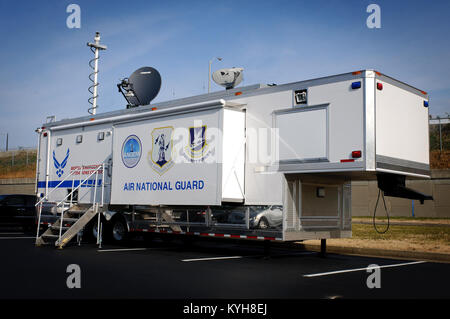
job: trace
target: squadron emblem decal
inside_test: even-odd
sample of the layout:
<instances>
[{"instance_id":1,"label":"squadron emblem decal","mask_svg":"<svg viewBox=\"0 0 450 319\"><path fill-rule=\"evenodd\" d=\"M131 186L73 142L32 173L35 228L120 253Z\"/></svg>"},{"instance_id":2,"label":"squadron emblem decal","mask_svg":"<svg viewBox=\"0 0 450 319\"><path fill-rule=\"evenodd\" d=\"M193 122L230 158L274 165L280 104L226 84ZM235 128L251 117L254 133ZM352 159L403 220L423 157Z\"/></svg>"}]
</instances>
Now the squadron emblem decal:
<instances>
[{"instance_id":1,"label":"squadron emblem decal","mask_svg":"<svg viewBox=\"0 0 450 319\"><path fill-rule=\"evenodd\" d=\"M194 127L189 127L189 143L184 149L184 154L183 154L185 158L192 162L201 162L212 153L206 139L206 132L207 126L202 124L202 126Z\"/></svg>"},{"instance_id":2,"label":"squadron emblem decal","mask_svg":"<svg viewBox=\"0 0 450 319\"><path fill-rule=\"evenodd\" d=\"M155 128L152 132L152 149L150 153L149 160L152 167L155 171L161 175L163 174L174 165L172 158L173 144L172 138L174 128L170 126L166 127Z\"/></svg>"}]
</instances>

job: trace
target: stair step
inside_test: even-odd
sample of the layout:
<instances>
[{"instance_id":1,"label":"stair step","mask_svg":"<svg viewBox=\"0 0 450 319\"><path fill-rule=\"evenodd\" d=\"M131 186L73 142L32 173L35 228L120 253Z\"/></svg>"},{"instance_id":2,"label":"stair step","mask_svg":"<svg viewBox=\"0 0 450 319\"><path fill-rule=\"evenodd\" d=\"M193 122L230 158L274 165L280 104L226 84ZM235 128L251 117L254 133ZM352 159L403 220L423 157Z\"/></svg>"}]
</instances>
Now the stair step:
<instances>
[{"instance_id":1,"label":"stair step","mask_svg":"<svg viewBox=\"0 0 450 319\"><path fill-rule=\"evenodd\" d=\"M64 212L61 219L61 214L58 212L59 217L57 221L47 229L46 233L42 234L36 241L36 245L43 245L52 240L58 248L63 248L75 236L99 213L99 209L98 205L93 205L89 207L81 206L76 205L72 207L66 207L69 205L65 204ZM60 237L59 234L59 230L63 230ZM62 227L58 226L62 224Z\"/></svg>"},{"instance_id":2,"label":"stair step","mask_svg":"<svg viewBox=\"0 0 450 319\"><path fill-rule=\"evenodd\" d=\"M78 218L64 217L63 219L63 223L70 222L75 222L79 220Z\"/></svg>"},{"instance_id":3,"label":"stair step","mask_svg":"<svg viewBox=\"0 0 450 319\"><path fill-rule=\"evenodd\" d=\"M51 228L53 230L59 230L60 228L59 226L56 226L52 225ZM71 227L63 226L61 227L63 230L66 230L70 228Z\"/></svg>"},{"instance_id":4,"label":"stair step","mask_svg":"<svg viewBox=\"0 0 450 319\"><path fill-rule=\"evenodd\" d=\"M43 234L42 237L47 238L58 239L59 237L59 235L51 234Z\"/></svg>"},{"instance_id":5,"label":"stair step","mask_svg":"<svg viewBox=\"0 0 450 319\"><path fill-rule=\"evenodd\" d=\"M67 210L66 213L75 214L83 214L87 211L79 210Z\"/></svg>"}]
</instances>

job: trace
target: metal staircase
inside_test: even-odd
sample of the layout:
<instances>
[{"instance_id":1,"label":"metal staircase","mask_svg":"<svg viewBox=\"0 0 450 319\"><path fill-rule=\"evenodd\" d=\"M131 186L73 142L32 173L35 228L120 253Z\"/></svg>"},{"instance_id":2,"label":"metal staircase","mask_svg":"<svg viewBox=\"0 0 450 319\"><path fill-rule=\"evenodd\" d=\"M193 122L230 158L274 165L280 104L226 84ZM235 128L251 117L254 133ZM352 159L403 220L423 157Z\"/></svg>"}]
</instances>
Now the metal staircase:
<instances>
[{"instance_id":1,"label":"metal staircase","mask_svg":"<svg viewBox=\"0 0 450 319\"><path fill-rule=\"evenodd\" d=\"M36 243L37 246L53 243L59 248L62 248L74 237L96 216L99 211L99 206L96 204L89 207L87 210L81 209L76 205L66 208L59 219L46 230L41 236L37 238Z\"/></svg>"},{"instance_id":2,"label":"metal staircase","mask_svg":"<svg viewBox=\"0 0 450 319\"><path fill-rule=\"evenodd\" d=\"M66 180L76 172L72 172L64 179L50 192L35 205L39 207L37 234L36 235L36 246L45 245L53 243L57 247L61 249L73 239L76 235L80 233L87 224L97 215L98 219L97 243L101 244L101 235L100 214L103 210L104 188L104 178L105 164L103 163L76 187L74 181L72 183L72 190L65 198L55 205L59 212L59 219L54 223L43 233L39 236L41 217L43 202L48 201L48 196ZM93 190L93 203L85 205L73 204L73 193L83 186L90 186ZM101 195L100 202L97 202L96 197L98 185L98 177L100 169L103 176L101 183ZM88 183L95 174L95 184Z\"/></svg>"}]
</instances>

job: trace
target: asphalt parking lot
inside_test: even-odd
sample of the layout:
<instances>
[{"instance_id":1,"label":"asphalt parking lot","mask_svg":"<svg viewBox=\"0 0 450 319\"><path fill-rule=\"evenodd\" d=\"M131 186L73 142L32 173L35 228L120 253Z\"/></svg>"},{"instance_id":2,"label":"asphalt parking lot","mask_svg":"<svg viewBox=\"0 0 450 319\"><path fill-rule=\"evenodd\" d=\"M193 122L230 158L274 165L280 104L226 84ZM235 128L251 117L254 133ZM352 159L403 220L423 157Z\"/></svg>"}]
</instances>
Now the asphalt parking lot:
<instances>
[{"instance_id":1,"label":"asphalt parking lot","mask_svg":"<svg viewBox=\"0 0 450 319\"><path fill-rule=\"evenodd\" d=\"M273 247L269 256L265 255L262 244L226 240L213 241L199 239L189 246L179 240L168 242L156 239L150 242L135 240L124 246L105 245L100 249L94 244L71 245L60 251L52 247L35 247L32 235L16 231L2 232L0 234L0 274L1 278L0 299L81 298L184 299L226 298L237 299L243 298L256 299L311 299L345 298L349 299L424 298L449 298L450 264L329 254L323 258L316 253L281 247ZM381 288L367 288L367 279L371 274L365 269L372 264L381 266L380 279ZM67 273L67 267L72 264L79 265L81 288L68 288L67 281L71 273Z\"/></svg>"}]
</instances>

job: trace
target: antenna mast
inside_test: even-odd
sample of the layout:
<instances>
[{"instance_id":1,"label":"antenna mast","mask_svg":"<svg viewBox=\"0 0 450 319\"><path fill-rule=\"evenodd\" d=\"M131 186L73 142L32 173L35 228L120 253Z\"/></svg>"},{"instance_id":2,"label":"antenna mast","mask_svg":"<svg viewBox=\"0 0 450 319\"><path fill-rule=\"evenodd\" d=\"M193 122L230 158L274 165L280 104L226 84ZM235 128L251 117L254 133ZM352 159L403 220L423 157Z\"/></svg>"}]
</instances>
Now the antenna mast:
<instances>
[{"instance_id":1,"label":"antenna mast","mask_svg":"<svg viewBox=\"0 0 450 319\"><path fill-rule=\"evenodd\" d=\"M93 106L87 110L89 114L95 115L97 107L97 99L98 95L97 92L99 83L98 82L98 68L99 50L106 50L108 46L100 44L100 33L96 32L94 39L94 43L87 42L87 46L89 46L91 50L94 54L94 59L89 61L89 66L95 71L89 75L89 79L94 83L87 90L93 95L87 101ZM94 62L94 65L91 64Z\"/></svg>"}]
</instances>

